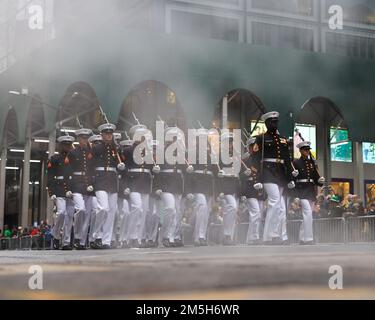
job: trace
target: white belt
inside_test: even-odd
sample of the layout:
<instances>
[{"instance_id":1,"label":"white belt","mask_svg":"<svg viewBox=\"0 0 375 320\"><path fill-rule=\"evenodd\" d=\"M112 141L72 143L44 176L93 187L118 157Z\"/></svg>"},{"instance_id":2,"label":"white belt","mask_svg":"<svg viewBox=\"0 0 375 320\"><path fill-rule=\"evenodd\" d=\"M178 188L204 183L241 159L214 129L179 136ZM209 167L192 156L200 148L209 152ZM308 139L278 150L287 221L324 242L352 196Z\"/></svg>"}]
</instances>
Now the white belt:
<instances>
[{"instance_id":1,"label":"white belt","mask_svg":"<svg viewBox=\"0 0 375 320\"><path fill-rule=\"evenodd\" d=\"M249 181L253 181L253 178L251 177L245 180Z\"/></svg>"},{"instance_id":2,"label":"white belt","mask_svg":"<svg viewBox=\"0 0 375 320\"><path fill-rule=\"evenodd\" d=\"M58 180L64 180L64 176L56 176L55 178Z\"/></svg>"},{"instance_id":3,"label":"white belt","mask_svg":"<svg viewBox=\"0 0 375 320\"><path fill-rule=\"evenodd\" d=\"M262 160L265 162L279 163L283 164L284 162L284 160L282 159L270 158L266 158Z\"/></svg>"},{"instance_id":4,"label":"white belt","mask_svg":"<svg viewBox=\"0 0 375 320\"><path fill-rule=\"evenodd\" d=\"M116 168L114 167L96 167L96 169L94 170L99 171L110 171L117 172Z\"/></svg>"},{"instance_id":5,"label":"white belt","mask_svg":"<svg viewBox=\"0 0 375 320\"><path fill-rule=\"evenodd\" d=\"M196 170L192 173L204 174L213 175L213 172L212 171L200 170Z\"/></svg>"},{"instance_id":6,"label":"white belt","mask_svg":"<svg viewBox=\"0 0 375 320\"><path fill-rule=\"evenodd\" d=\"M129 169L128 172L133 172L146 173L150 173L150 170L149 169L141 168L132 168L134 169Z\"/></svg>"},{"instance_id":7,"label":"white belt","mask_svg":"<svg viewBox=\"0 0 375 320\"><path fill-rule=\"evenodd\" d=\"M179 169L174 170L176 169L163 169L165 170L161 170L160 172L165 173L180 173L180 174L183 172Z\"/></svg>"},{"instance_id":8,"label":"white belt","mask_svg":"<svg viewBox=\"0 0 375 320\"><path fill-rule=\"evenodd\" d=\"M300 179L296 181L302 183L307 183L312 182L313 184L314 180L312 179Z\"/></svg>"},{"instance_id":9,"label":"white belt","mask_svg":"<svg viewBox=\"0 0 375 320\"><path fill-rule=\"evenodd\" d=\"M86 175L86 172L84 171L80 172L73 172L73 175L79 176L83 176Z\"/></svg>"}]
</instances>

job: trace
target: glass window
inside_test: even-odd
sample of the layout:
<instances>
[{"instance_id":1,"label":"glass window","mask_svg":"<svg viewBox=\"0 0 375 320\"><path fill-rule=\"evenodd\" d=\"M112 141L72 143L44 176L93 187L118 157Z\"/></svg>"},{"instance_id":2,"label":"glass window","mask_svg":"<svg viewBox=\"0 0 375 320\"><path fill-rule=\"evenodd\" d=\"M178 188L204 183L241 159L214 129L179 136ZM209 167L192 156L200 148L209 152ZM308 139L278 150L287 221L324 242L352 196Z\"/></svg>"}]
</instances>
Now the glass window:
<instances>
[{"instance_id":1,"label":"glass window","mask_svg":"<svg viewBox=\"0 0 375 320\"><path fill-rule=\"evenodd\" d=\"M269 10L285 13L307 16L313 16L313 0L252 0L251 3L252 8L256 9Z\"/></svg>"},{"instance_id":2,"label":"glass window","mask_svg":"<svg viewBox=\"0 0 375 320\"><path fill-rule=\"evenodd\" d=\"M294 134L293 140L294 142L294 158L297 159L301 156L298 148L297 147L298 144L304 140L310 141L311 143L311 152L314 158L316 159L317 155L316 146L316 127L315 125L303 124L296 124Z\"/></svg>"},{"instance_id":3,"label":"glass window","mask_svg":"<svg viewBox=\"0 0 375 320\"><path fill-rule=\"evenodd\" d=\"M239 41L239 20L235 18L215 16L213 15L204 14L188 12L173 10L171 16L171 33L183 34L193 36L205 37L225 40L234 41Z\"/></svg>"},{"instance_id":4,"label":"glass window","mask_svg":"<svg viewBox=\"0 0 375 320\"><path fill-rule=\"evenodd\" d=\"M363 161L364 163L368 163L375 164L375 143L367 143L365 141L362 145L363 153Z\"/></svg>"},{"instance_id":5,"label":"glass window","mask_svg":"<svg viewBox=\"0 0 375 320\"><path fill-rule=\"evenodd\" d=\"M330 132L330 136L331 160L334 161L348 162L352 162L352 144L348 138L348 130L346 129L337 128L331 127Z\"/></svg>"},{"instance_id":6,"label":"glass window","mask_svg":"<svg viewBox=\"0 0 375 320\"><path fill-rule=\"evenodd\" d=\"M365 189L366 195L365 202L366 200L366 205L368 205L374 202L375 202L375 181L365 180Z\"/></svg>"},{"instance_id":7,"label":"glass window","mask_svg":"<svg viewBox=\"0 0 375 320\"><path fill-rule=\"evenodd\" d=\"M372 0L326 0L326 5L327 19L329 16L328 10L330 6L335 5L339 5L343 8L344 16L344 23L346 22L375 25L375 2Z\"/></svg>"},{"instance_id":8,"label":"glass window","mask_svg":"<svg viewBox=\"0 0 375 320\"><path fill-rule=\"evenodd\" d=\"M329 53L361 58L375 58L375 38L372 38L363 36L349 35L340 33L326 32L326 52Z\"/></svg>"},{"instance_id":9,"label":"glass window","mask_svg":"<svg viewBox=\"0 0 375 320\"><path fill-rule=\"evenodd\" d=\"M250 127L252 132L251 136L256 136L265 133L267 130L265 123L262 121L256 122L258 121L254 120L252 122L251 120L251 125ZM254 126L256 125L256 127ZM255 127L255 130L254 128Z\"/></svg>"},{"instance_id":10,"label":"glass window","mask_svg":"<svg viewBox=\"0 0 375 320\"><path fill-rule=\"evenodd\" d=\"M347 196L347 195L352 193L353 186L352 185L352 180L336 179L333 178L331 184L332 190L333 188L333 193L338 197L340 202L344 200Z\"/></svg>"},{"instance_id":11,"label":"glass window","mask_svg":"<svg viewBox=\"0 0 375 320\"><path fill-rule=\"evenodd\" d=\"M252 42L255 44L277 47L298 49L310 51L313 51L314 47L314 37L313 30L289 26L279 25L260 22L252 22Z\"/></svg>"}]
</instances>

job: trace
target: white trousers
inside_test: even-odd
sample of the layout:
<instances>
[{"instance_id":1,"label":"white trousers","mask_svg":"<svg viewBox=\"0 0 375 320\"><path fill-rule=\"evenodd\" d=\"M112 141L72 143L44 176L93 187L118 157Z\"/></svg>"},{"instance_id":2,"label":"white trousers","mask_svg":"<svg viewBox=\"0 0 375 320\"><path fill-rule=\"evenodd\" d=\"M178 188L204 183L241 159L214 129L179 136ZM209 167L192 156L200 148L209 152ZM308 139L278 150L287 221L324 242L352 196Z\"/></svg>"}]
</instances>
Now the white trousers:
<instances>
[{"instance_id":1,"label":"white trousers","mask_svg":"<svg viewBox=\"0 0 375 320\"><path fill-rule=\"evenodd\" d=\"M92 196L84 195L77 193L73 193L73 200L75 213L74 214L74 238L80 240L80 245L85 245L87 237L90 220L92 209Z\"/></svg>"},{"instance_id":2,"label":"white trousers","mask_svg":"<svg viewBox=\"0 0 375 320\"><path fill-rule=\"evenodd\" d=\"M306 199L301 199L300 202L302 210L303 220L303 221L300 227L300 232L299 234L300 240L305 242L309 241L313 241L313 224L312 213L313 201Z\"/></svg>"},{"instance_id":3,"label":"white trousers","mask_svg":"<svg viewBox=\"0 0 375 320\"><path fill-rule=\"evenodd\" d=\"M56 205L57 211L55 217L55 221L54 226L52 230L52 236L56 239L61 239L61 228L62 230L62 241L63 245L70 245L72 227L73 225L74 209L74 205L72 199L67 199L63 197L58 197L56 200Z\"/></svg>"},{"instance_id":4,"label":"white trousers","mask_svg":"<svg viewBox=\"0 0 375 320\"><path fill-rule=\"evenodd\" d=\"M282 196L283 188L273 183L264 183L264 189L267 194L268 199L267 212L265 222L263 237L263 241L270 241L274 238L281 238L286 236L286 212L284 200Z\"/></svg>"},{"instance_id":5,"label":"white trousers","mask_svg":"<svg viewBox=\"0 0 375 320\"><path fill-rule=\"evenodd\" d=\"M94 235L94 230L96 218L96 216L99 210L98 209L98 204L96 196L92 196L92 208L90 216L89 231L89 242L93 242L95 240ZM100 237L99 238L103 237L101 236L103 235L99 234Z\"/></svg>"},{"instance_id":6,"label":"white trousers","mask_svg":"<svg viewBox=\"0 0 375 320\"><path fill-rule=\"evenodd\" d=\"M127 198L123 198L125 199L122 199L122 205L120 217L120 235L119 239L121 242L130 240L129 235L129 221L130 213L129 202Z\"/></svg>"},{"instance_id":7,"label":"white trousers","mask_svg":"<svg viewBox=\"0 0 375 320\"><path fill-rule=\"evenodd\" d=\"M162 205L162 228L161 233L163 239L169 239L170 242L173 243L177 228L177 215L181 215L178 213L180 210L180 204L182 196L180 195L169 193L162 193L161 197Z\"/></svg>"},{"instance_id":8,"label":"white trousers","mask_svg":"<svg viewBox=\"0 0 375 320\"><path fill-rule=\"evenodd\" d=\"M158 240L157 237L159 225L160 217L161 205L162 205L161 201L153 197L152 196L149 200L149 210L148 214L146 218L146 239L149 240L156 242Z\"/></svg>"},{"instance_id":9,"label":"white trousers","mask_svg":"<svg viewBox=\"0 0 375 320\"><path fill-rule=\"evenodd\" d=\"M225 195L222 204L223 216L224 236L229 236L233 241L235 227L236 217L238 206L237 199L236 201L235 195Z\"/></svg>"},{"instance_id":10,"label":"white trousers","mask_svg":"<svg viewBox=\"0 0 375 320\"><path fill-rule=\"evenodd\" d=\"M117 209L117 203L118 193L108 193L105 191L96 191L97 203L97 209L98 211L95 219L94 236L95 239L99 239L99 234L102 234L102 243L106 245L110 245L111 243L112 236L114 224L115 216Z\"/></svg>"},{"instance_id":11,"label":"white trousers","mask_svg":"<svg viewBox=\"0 0 375 320\"><path fill-rule=\"evenodd\" d=\"M208 222L210 210L211 199L207 196L201 193L195 193L194 196L194 204L195 222L194 229L193 238L196 243L200 239L206 239Z\"/></svg>"},{"instance_id":12,"label":"white trousers","mask_svg":"<svg viewBox=\"0 0 375 320\"><path fill-rule=\"evenodd\" d=\"M263 201L259 201L258 199L254 198L247 198L245 202L246 209L249 215L249 226L247 234L247 237L246 241L248 242L256 240L259 240L259 230L260 226L261 212L263 205Z\"/></svg>"},{"instance_id":13,"label":"white trousers","mask_svg":"<svg viewBox=\"0 0 375 320\"><path fill-rule=\"evenodd\" d=\"M131 240L137 240L140 244L141 240L146 240L146 217L148 213L149 207L149 194L143 194L136 192L131 192L129 196L129 207L130 211L129 220L129 236Z\"/></svg>"}]
</instances>

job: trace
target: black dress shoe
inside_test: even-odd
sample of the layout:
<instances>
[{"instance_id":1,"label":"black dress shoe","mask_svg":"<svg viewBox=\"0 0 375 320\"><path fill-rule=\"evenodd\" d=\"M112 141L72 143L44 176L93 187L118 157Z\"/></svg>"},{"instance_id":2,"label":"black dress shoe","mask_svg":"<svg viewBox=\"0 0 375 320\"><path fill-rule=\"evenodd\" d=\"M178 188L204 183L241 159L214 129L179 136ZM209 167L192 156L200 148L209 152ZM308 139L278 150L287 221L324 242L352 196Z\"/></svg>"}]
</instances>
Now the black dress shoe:
<instances>
[{"instance_id":1,"label":"black dress shoe","mask_svg":"<svg viewBox=\"0 0 375 320\"><path fill-rule=\"evenodd\" d=\"M53 239L53 249L55 250L59 250L60 248L60 240L58 239Z\"/></svg>"},{"instance_id":2,"label":"black dress shoe","mask_svg":"<svg viewBox=\"0 0 375 320\"><path fill-rule=\"evenodd\" d=\"M199 238L200 247L201 246L208 246L207 240L202 238Z\"/></svg>"},{"instance_id":3,"label":"black dress shoe","mask_svg":"<svg viewBox=\"0 0 375 320\"><path fill-rule=\"evenodd\" d=\"M182 240L180 239L175 239L174 242L174 247L183 247L184 245Z\"/></svg>"},{"instance_id":4,"label":"black dress shoe","mask_svg":"<svg viewBox=\"0 0 375 320\"><path fill-rule=\"evenodd\" d=\"M105 250L110 249L111 249L111 245L105 244L104 243L101 247L101 249L107 249Z\"/></svg>"},{"instance_id":5,"label":"black dress shoe","mask_svg":"<svg viewBox=\"0 0 375 320\"><path fill-rule=\"evenodd\" d=\"M67 250L65 251L72 250L73 250L73 248L70 244L68 245L63 245L62 250Z\"/></svg>"},{"instance_id":6,"label":"black dress shoe","mask_svg":"<svg viewBox=\"0 0 375 320\"><path fill-rule=\"evenodd\" d=\"M77 244L79 245L75 245L75 249L78 250L86 250L86 246L81 244Z\"/></svg>"},{"instance_id":7,"label":"black dress shoe","mask_svg":"<svg viewBox=\"0 0 375 320\"><path fill-rule=\"evenodd\" d=\"M102 245L101 239L95 239L93 243L92 241L90 244L90 247L93 249L101 249Z\"/></svg>"},{"instance_id":8,"label":"black dress shoe","mask_svg":"<svg viewBox=\"0 0 375 320\"><path fill-rule=\"evenodd\" d=\"M166 247L171 247L171 242L170 244L169 239L163 239L162 242L163 246Z\"/></svg>"},{"instance_id":9,"label":"black dress shoe","mask_svg":"<svg viewBox=\"0 0 375 320\"><path fill-rule=\"evenodd\" d=\"M74 248L78 248L76 247L80 246L80 239L74 239L73 244Z\"/></svg>"}]
</instances>

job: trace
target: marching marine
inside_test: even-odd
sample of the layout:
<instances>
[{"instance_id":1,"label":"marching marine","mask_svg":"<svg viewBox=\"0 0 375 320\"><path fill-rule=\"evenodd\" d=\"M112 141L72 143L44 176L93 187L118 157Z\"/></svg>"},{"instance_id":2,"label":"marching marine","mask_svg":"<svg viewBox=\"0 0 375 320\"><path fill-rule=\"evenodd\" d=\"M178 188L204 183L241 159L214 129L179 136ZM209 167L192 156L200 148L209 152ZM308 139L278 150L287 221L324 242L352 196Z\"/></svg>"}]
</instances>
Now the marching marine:
<instances>
[{"instance_id":1,"label":"marching marine","mask_svg":"<svg viewBox=\"0 0 375 320\"><path fill-rule=\"evenodd\" d=\"M48 177L47 187L50 198L56 203L56 212L54 224L52 231L53 241L53 248L58 250L62 244L62 250L72 250L71 241L71 231L73 224L74 206L71 199L72 195L69 189L69 176L66 164L67 155L73 148L74 137L67 135L61 136L57 139L60 148L59 153L52 156L48 161L47 167ZM62 230L62 238L61 235L61 228Z\"/></svg>"},{"instance_id":2,"label":"marching marine","mask_svg":"<svg viewBox=\"0 0 375 320\"><path fill-rule=\"evenodd\" d=\"M300 159L294 161L293 163L295 167L299 172L299 174L295 181L297 185L293 191L295 197L300 199L300 204L302 209L303 221L300 228L300 244L305 245L314 244L313 237L313 227L312 210L316 196L316 186L324 186L325 178L320 176L311 154L311 144L308 140L298 143L297 147L300 151L301 155Z\"/></svg>"},{"instance_id":3,"label":"marching marine","mask_svg":"<svg viewBox=\"0 0 375 320\"><path fill-rule=\"evenodd\" d=\"M95 171L94 189L98 205L93 233L95 240L91 248L100 249L110 249L114 226L116 211L117 213L118 187L118 183L117 170L121 171L125 170L125 165L120 159L117 148L114 141L113 134L116 128L115 124L106 123L99 126L99 130L102 136L103 141L104 142L93 147L92 151L94 163Z\"/></svg>"},{"instance_id":4,"label":"marching marine","mask_svg":"<svg viewBox=\"0 0 375 320\"><path fill-rule=\"evenodd\" d=\"M293 168L287 139L278 133L278 125L279 113L275 111L264 114L261 118L265 123L267 128L267 132L256 137L256 141L253 148L253 155L255 162L260 169L260 178L267 196L268 201L266 217L264 229L263 240L265 244L285 244L288 238L286 231L286 210L285 199L283 193L286 186L291 190L296 186L292 178L298 176L298 171Z\"/></svg>"},{"instance_id":5,"label":"marching marine","mask_svg":"<svg viewBox=\"0 0 375 320\"><path fill-rule=\"evenodd\" d=\"M65 163L67 166L70 177L69 182L69 190L72 194L75 212L74 217L74 247L79 250L83 250L86 249L86 242L92 210L93 182L93 172L91 147L88 142L89 137L93 134L91 129L80 128L75 132L79 145L67 154Z\"/></svg>"}]
</instances>

